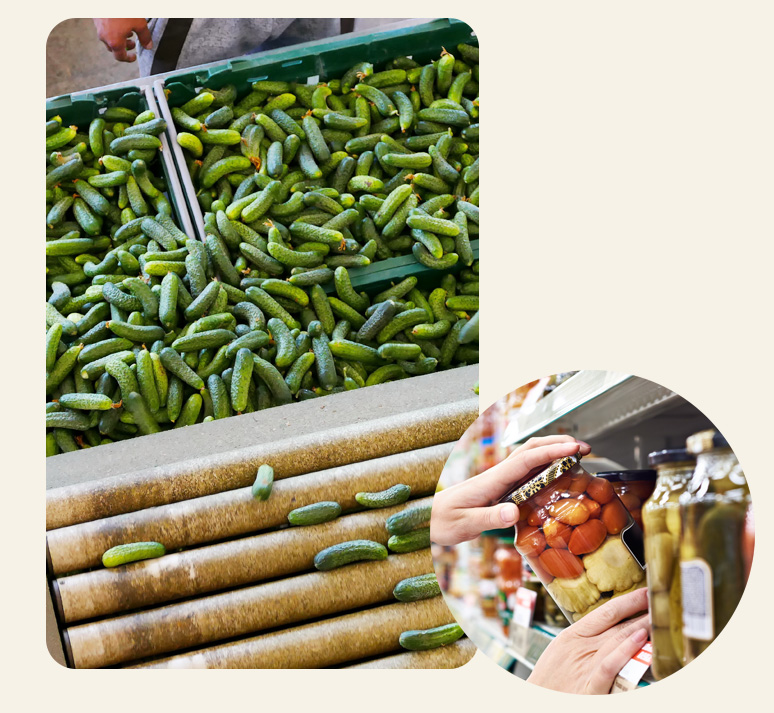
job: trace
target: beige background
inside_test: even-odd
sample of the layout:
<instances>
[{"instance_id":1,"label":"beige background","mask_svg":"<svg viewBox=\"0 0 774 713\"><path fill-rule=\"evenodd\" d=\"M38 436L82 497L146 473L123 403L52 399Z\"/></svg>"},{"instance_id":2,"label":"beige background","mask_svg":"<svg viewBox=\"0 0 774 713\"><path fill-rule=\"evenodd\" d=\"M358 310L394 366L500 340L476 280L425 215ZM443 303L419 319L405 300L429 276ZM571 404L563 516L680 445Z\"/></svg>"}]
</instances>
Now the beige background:
<instances>
[{"instance_id":1,"label":"beige background","mask_svg":"<svg viewBox=\"0 0 774 713\"><path fill-rule=\"evenodd\" d=\"M767 508L774 499L771 466L771 270L773 254L774 134L772 7L768 2L550 2L476 5L449 0L443 11L466 20L478 31L484 51L483 91L490 128L484 133L486 216L482 407L522 383L543 374L578 368L626 370L666 385L692 401L724 431L745 467L758 511L758 550L747 592L730 627L696 663L666 681L621 699L584 699L548 692L515 679L480 654L459 671L346 672L242 671L228 674L132 675L112 671L70 672L51 662L44 647L42 575L44 463L37 391L25 374L43 372L41 332L14 316L27 314L23 296L35 288L34 266L43 263L42 248L5 263L3 294L15 340L4 347L5 512L3 666L12 683L3 693L26 709L134 711L163 709L216 710L229 706L336 711L455 710L547 710L556 705L578 710L730 710L749 705L765 707L770 687L772 526ZM23 55L27 84L15 84L11 95L19 107L42 107L46 35L67 10L61 3L47 12L7 19L4 55L6 73L16 76ZM6 243L33 241L25 219L41 209L42 176L25 152L40 139L39 123L16 123L16 137L2 149L7 167L22 167L16 185L38 185L28 194L4 236ZM156 14L212 14L210 5L192 2L152 6ZM363 4L337 2L335 15L363 15ZM235 15L254 14L255 4L231 2L227 9ZM390 14L416 15L414 3L391 3ZM296 0L292 7L318 15L320 4ZM82 3L78 12L97 15L96 3Z\"/></svg>"}]
</instances>

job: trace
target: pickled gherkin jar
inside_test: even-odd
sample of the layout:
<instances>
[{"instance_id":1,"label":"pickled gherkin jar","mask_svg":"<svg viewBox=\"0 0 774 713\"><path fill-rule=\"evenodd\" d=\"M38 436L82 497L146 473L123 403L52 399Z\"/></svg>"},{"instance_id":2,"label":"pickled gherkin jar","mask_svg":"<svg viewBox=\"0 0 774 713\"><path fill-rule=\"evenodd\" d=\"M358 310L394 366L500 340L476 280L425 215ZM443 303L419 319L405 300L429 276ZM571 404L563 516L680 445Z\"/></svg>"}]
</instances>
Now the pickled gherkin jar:
<instances>
[{"instance_id":1,"label":"pickled gherkin jar","mask_svg":"<svg viewBox=\"0 0 774 713\"><path fill-rule=\"evenodd\" d=\"M682 618L679 553L680 537L680 509L679 500L689 483L695 467L695 457L685 449L657 451L649 455L649 463L658 473L654 492L642 507L647 583L648 583L652 631L651 638L653 648L651 670L655 679L660 680L679 670L683 664Z\"/></svg>"},{"instance_id":2,"label":"pickled gherkin jar","mask_svg":"<svg viewBox=\"0 0 774 713\"><path fill-rule=\"evenodd\" d=\"M519 506L516 547L539 578L568 620L573 623L615 596L646 586L644 568L642 533L608 481L590 474L581 466L579 456L570 456L556 461L503 498L500 502L513 502Z\"/></svg>"},{"instance_id":3,"label":"pickled gherkin jar","mask_svg":"<svg viewBox=\"0 0 774 713\"><path fill-rule=\"evenodd\" d=\"M687 439L687 449L697 457L696 469L686 490L680 498L681 516L680 565L685 663L689 663L708 647L729 621L742 596L745 582L743 551L743 537L745 517L750 501L749 489L740 464L724 437L716 431L709 430L695 434Z\"/></svg>"}]
</instances>

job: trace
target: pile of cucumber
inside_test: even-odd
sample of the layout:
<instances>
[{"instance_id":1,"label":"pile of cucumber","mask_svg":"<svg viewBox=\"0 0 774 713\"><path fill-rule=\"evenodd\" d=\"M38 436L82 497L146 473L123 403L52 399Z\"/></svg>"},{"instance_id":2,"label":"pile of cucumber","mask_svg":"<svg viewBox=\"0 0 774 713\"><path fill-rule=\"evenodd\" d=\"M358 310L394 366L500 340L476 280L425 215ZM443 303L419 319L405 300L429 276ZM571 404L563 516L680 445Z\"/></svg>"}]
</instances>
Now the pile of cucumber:
<instances>
[{"instance_id":1,"label":"pile of cucumber","mask_svg":"<svg viewBox=\"0 0 774 713\"><path fill-rule=\"evenodd\" d=\"M219 90L205 89L171 112L204 216L205 232L219 238L238 272L260 278L300 273L318 267L364 267L375 261L412 252L418 261L431 268L447 269L459 262L469 268L473 261L469 237L478 235L479 210L478 105L478 48L459 44L457 58L444 50L439 59L423 66L408 57L397 58L378 71L368 62L357 63L340 78L313 85L264 80L255 82L240 99L236 85L227 85ZM266 234L271 224L277 225L291 252L258 241L257 250L244 250L240 244ZM320 271L320 281L333 279L329 271Z\"/></svg>"},{"instance_id":2,"label":"pile of cucumber","mask_svg":"<svg viewBox=\"0 0 774 713\"><path fill-rule=\"evenodd\" d=\"M206 241L193 240L178 229L156 164L165 123L152 114L114 105L82 129L64 126L57 116L47 122L46 453L52 455L421 374L478 361L478 264L470 250L469 236L478 233L477 104L477 49L461 45L461 61L448 54L422 68L402 57L379 73L362 64L338 81L314 87L264 82L239 101L231 88L201 93L173 116L188 125L177 139L188 149L205 213ZM424 288L411 276L375 295L355 290L348 270L407 252L439 271L436 283ZM404 80L385 87L385 75Z\"/></svg>"}]
</instances>

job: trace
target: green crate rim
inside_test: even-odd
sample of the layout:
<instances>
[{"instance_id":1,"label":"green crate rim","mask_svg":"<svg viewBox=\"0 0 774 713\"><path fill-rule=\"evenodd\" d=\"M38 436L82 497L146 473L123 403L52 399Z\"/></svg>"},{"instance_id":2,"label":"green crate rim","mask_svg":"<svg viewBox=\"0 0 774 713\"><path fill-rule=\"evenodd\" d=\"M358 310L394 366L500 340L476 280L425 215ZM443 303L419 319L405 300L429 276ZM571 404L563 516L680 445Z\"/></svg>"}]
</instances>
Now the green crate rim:
<instances>
[{"instance_id":1,"label":"green crate rim","mask_svg":"<svg viewBox=\"0 0 774 713\"><path fill-rule=\"evenodd\" d=\"M439 48L446 45L452 46L464 42L478 44L473 31L467 23L456 19L440 18L426 23L362 34L341 35L268 51L255 56L240 57L212 66L182 70L165 74L162 81L173 100L173 105L180 105L194 96L196 88L207 86L217 90L235 78L241 83L249 84L254 81L270 78L288 81L306 81L307 77L319 76L322 80L333 71L342 73L357 60L340 63L340 56L349 54L349 50L357 51L360 57L379 65L401 54L410 54L427 59L436 55ZM427 49L409 50L405 42L431 41Z\"/></svg>"}]
</instances>

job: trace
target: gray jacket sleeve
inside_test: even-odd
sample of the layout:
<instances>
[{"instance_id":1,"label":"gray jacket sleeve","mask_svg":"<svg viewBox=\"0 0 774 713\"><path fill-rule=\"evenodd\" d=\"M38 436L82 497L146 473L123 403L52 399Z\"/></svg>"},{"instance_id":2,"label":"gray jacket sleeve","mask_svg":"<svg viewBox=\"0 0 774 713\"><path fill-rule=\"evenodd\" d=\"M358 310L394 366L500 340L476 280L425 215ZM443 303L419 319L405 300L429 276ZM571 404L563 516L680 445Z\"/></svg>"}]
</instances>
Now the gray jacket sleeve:
<instances>
[{"instance_id":1,"label":"gray jacket sleeve","mask_svg":"<svg viewBox=\"0 0 774 713\"><path fill-rule=\"evenodd\" d=\"M177 62L177 69L214 62L288 45L335 35L340 33L340 22L339 18L305 19L216 18L196 18L192 23ZM155 49L162 40L167 18L153 18L149 22L154 49L138 51L138 62L141 77L151 74Z\"/></svg>"}]
</instances>

